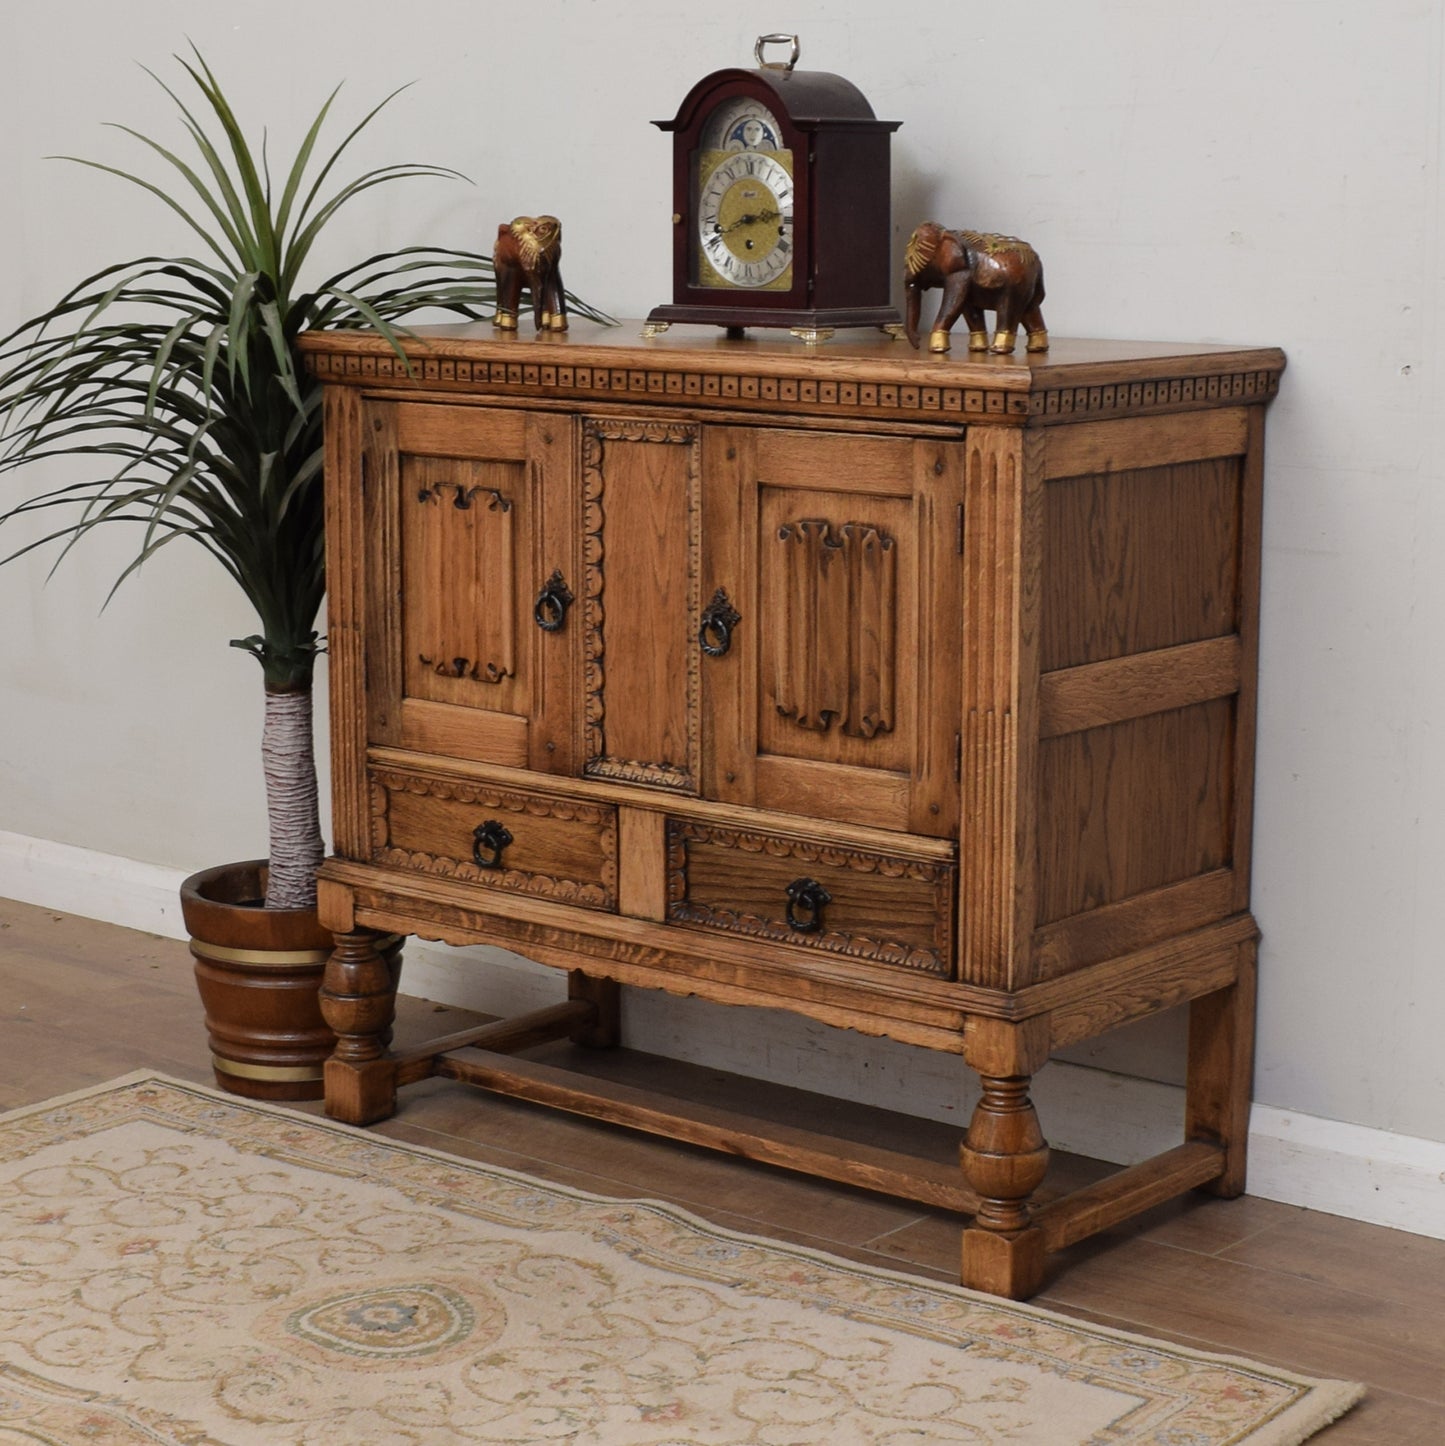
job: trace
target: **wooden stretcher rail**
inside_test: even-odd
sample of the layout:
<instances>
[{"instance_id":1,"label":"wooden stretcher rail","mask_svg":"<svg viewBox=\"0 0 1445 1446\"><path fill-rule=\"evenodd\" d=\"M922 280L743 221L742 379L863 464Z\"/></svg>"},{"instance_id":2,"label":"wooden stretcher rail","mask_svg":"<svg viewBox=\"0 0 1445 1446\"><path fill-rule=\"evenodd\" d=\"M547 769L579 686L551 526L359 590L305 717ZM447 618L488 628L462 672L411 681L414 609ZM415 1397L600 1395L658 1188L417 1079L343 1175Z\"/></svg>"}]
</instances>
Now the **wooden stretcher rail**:
<instances>
[{"instance_id":1,"label":"wooden stretcher rail","mask_svg":"<svg viewBox=\"0 0 1445 1446\"><path fill-rule=\"evenodd\" d=\"M1043 1234L1046 1251L1059 1250L1224 1174L1226 1153L1221 1145L1190 1141L1036 1209L1032 1218Z\"/></svg>"},{"instance_id":2,"label":"wooden stretcher rail","mask_svg":"<svg viewBox=\"0 0 1445 1446\"><path fill-rule=\"evenodd\" d=\"M515 1060L472 1048L438 1057L431 1072L513 1097L846 1184L969 1215L977 1211L978 1197L964 1182L958 1167L844 1140L687 1101L669 1099L664 1102L653 1092L582 1076L571 1071L530 1060Z\"/></svg>"}]
</instances>

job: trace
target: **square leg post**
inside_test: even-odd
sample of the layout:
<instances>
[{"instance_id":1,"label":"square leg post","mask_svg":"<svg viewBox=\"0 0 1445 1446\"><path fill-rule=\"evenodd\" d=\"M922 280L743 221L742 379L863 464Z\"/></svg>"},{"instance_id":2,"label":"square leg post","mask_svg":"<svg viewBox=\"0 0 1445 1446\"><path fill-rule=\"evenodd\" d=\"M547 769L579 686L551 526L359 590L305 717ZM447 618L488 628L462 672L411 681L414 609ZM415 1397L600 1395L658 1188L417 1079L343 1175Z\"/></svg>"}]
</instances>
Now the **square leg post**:
<instances>
[{"instance_id":1,"label":"square leg post","mask_svg":"<svg viewBox=\"0 0 1445 1446\"><path fill-rule=\"evenodd\" d=\"M1188 1140L1203 1140L1223 1145L1227 1156L1224 1174L1200 1188L1228 1199L1244 1193L1253 1067L1256 995L1256 945L1253 941L1237 948L1238 972L1233 986L1195 1000L1190 1004L1185 1133Z\"/></svg>"}]
</instances>

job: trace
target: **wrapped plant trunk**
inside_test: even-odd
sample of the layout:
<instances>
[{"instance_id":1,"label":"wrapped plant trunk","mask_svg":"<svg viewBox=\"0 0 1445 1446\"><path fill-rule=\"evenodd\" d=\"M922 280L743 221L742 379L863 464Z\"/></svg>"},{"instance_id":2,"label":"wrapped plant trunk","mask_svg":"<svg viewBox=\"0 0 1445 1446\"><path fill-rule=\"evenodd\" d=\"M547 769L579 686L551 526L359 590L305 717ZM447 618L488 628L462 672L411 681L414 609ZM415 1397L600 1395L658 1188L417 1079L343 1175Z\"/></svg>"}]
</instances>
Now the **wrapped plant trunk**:
<instances>
[{"instance_id":1,"label":"wrapped plant trunk","mask_svg":"<svg viewBox=\"0 0 1445 1446\"><path fill-rule=\"evenodd\" d=\"M306 908L315 903L315 875L325 853L319 822L317 775L314 765L313 696L311 686L289 690L266 686L262 750L271 856L265 901L267 908Z\"/></svg>"}]
</instances>

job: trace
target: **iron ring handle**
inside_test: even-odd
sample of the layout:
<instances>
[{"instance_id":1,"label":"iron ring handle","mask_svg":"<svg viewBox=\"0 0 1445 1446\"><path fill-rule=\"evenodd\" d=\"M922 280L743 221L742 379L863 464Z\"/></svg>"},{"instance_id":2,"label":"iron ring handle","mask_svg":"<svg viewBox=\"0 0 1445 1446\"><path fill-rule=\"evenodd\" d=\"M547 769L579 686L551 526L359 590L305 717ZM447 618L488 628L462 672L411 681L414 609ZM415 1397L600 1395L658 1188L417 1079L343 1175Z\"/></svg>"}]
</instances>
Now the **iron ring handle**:
<instances>
[{"instance_id":1,"label":"iron ring handle","mask_svg":"<svg viewBox=\"0 0 1445 1446\"><path fill-rule=\"evenodd\" d=\"M557 568L548 579L537 596L534 606L534 619L538 627L545 632L553 633L561 630L564 625L567 611L575 599L566 584L561 571Z\"/></svg>"},{"instance_id":2,"label":"iron ring handle","mask_svg":"<svg viewBox=\"0 0 1445 1446\"><path fill-rule=\"evenodd\" d=\"M472 859L478 867L484 869L498 869L502 867L502 852L513 843L513 835L499 820L488 819L474 830Z\"/></svg>"},{"instance_id":3,"label":"iron ring handle","mask_svg":"<svg viewBox=\"0 0 1445 1446\"><path fill-rule=\"evenodd\" d=\"M740 614L732 606L724 588L719 587L701 616L698 637L699 646L706 655L716 658L724 656L730 649L733 629L741 620Z\"/></svg>"},{"instance_id":4,"label":"iron ring handle","mask_svg":"<svg viewBox=\"0 0 1445 1446\"><path fill-rule=\"evenodd\" d=\"M823 909L832 902L832 897L824 887L813 879L803 877L795 880L787 886L786 918L790 927L799 933L814 933L823 930Z\"/></svg>"}]
</instances>

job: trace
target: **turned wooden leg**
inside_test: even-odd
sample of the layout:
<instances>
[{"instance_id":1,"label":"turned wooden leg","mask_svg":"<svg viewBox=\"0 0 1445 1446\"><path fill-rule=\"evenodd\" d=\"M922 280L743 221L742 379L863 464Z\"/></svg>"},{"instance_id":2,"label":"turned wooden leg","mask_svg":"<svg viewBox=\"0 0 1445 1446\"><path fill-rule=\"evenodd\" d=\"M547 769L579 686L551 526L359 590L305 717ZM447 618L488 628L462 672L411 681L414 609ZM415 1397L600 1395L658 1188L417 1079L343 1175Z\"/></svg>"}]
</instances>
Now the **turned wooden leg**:
<instances>
[{"instance_id":1,"label":"turned wooden leg","mask_svg":"<svg viewBox=\"0 0 1445 1446\"><path fill-rule=\"evenodd\" d=\"M1042 1234L1031 1222L1028 1200L1046 1176L1049 1154L1029 1092L1029 1077L981 1078L983 1094L975 1110L960 1154L965 1178L981 1199L979 1209L963 1237L962 1282L969 1287L1022 1300L1037 1292L1043 1282L1044 1251Z\"/></svg>"},{"instance_id":2,"label":"turned wooden leg","mask_svg":"<svg viewBox=\"0 0 1445 1446\"><path fill-rule=\"evenodd\" d=\"M1224 1174L1200 1188L1230 1199L1244 1193L1253 1066L1256 981L1256 946L1252 943L1240 947L1237 981L1228 989L1196 999L1190 1004L1185 1134L1188 1140L1206 1140L1224 1145L1226 1155Z\"/></svg>"},{"instance_id":3,"label":"turned wooden leg","mask_svg":"<svg viewBox=\"0 0 1445 1446\"><path fill-rule=\"evenodd\" d=\"M1018 1023L992 1019L970 1019L965 1034L965 1060L979 1073L982 1092L960 1152L964 1178L981 1199L978 1211L963 1235L961 1280L965 1286L1014 1299L1026 1299L1043 1285L1045 1254L1042 1233L1032 1222L1028 1201L1046 1175L1049 1153L1029 1091L1031 1077L1049 1056L1049 1020L1042 1017Z\"/></svg>"},{"instance_id":4,"label":"turned wooden leg","mask_svg":"<svg viewBox=\"0 0 1445 1446\"><path fill-rule=\"evenodd\" d=\"M326 1113L349 1124L365 1125L390 1116L396 1108L395 1069L385 1052L394 1016L398 969L389 938L367 930L336 934L336 946L326 967L320 992L322 1016L338 1036L336 1049L324 1067Z\"/></svg>"},{"instance_id":5,"label":"turned wooden leg","mask_svg":"<svg viewBox=\"0 0 1445 1446\"><path fill-rule=\"evenodd\" d=\"M594 1005L597 1014L590 1022L575 1029L569 1036L573 1042L588 1048L615 1048L620 1041L620 987L615 980L590 976L579 970L572 970L568 976L568 999L586 1001Z\"/></svg>"}]
</instances>

